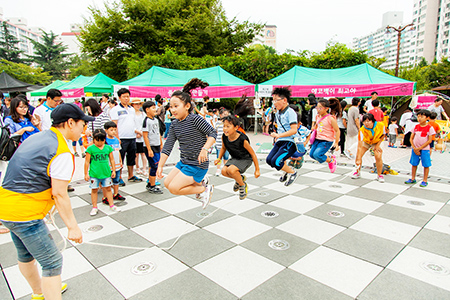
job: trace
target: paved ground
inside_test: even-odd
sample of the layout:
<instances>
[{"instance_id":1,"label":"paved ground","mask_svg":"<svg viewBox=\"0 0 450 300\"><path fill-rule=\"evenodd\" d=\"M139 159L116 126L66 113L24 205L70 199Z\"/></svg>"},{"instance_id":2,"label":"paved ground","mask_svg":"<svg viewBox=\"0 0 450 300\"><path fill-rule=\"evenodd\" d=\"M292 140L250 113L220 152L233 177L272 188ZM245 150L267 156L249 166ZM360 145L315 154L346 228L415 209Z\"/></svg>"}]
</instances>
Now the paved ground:
<instances>
[{"instance_id":1,"label":"paved ground","mask_svg":"<svg viewBox=\"0 0 450 300\"><path fill-rule=\"evenodd\" d=\"M128 198L122 205L122 213L110 213L104 205L97 217L89 217L90 199L88 186L83 181L75 182L76 192L71 194L72 205L86 241L144 248L140 250L120 249L86 244L68 247L64 254L63 279L70 285L63 299L339 299L450 299L450 186L433 173L434 169L444 168L450 155L433 153L433 165L431 173L434 177L426 189L402 184L407 178L408 165L398 176L386 176L386 183L381 184L373 180L375 176L364 169L361 180L349 179L352 161L342 158L335 174L330 174L326 165L307 162L300 171L302 175L292 186L286 187L278 182L279 173L270 168L261 160L262 177L254 179L252 169L247 172L250 194L246 200L240 201L232 191L233 182L223 177L211 177L215 187L212 204L203 212L200 202L191 197L173 196L166 189L163 195L150 195L145 190L145 183L129 184L120 190ZM8 235L0 235L0 262L5 278L0 277L0 299L12 299L7 283L16 299L28 299L31 291L18 270L14 247ZM409 151L389 148L385 152L385 159L393 166L402 166L409 157ZM270 142L270 138L250 135L252 144ZM177 236L188 231L170 251L160 249L171 245ZM81 174L82 160L77 158L77 175ZM217 209L215 213L196 226L192 225ZM58 242L62 240L53 229L52 233ZM372 158L367 156L364 165L370 164ZM57 225L64 229L64 225L58 218Z\"/></svg>"}]
</instances>

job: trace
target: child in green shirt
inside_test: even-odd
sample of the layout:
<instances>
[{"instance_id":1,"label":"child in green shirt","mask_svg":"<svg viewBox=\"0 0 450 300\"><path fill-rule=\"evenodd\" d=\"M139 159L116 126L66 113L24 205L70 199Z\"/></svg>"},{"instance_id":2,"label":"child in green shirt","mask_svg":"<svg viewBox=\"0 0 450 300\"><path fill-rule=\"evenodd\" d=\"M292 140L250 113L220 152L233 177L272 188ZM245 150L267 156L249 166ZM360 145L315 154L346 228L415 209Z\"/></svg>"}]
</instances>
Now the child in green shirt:
<instances>
[{"instance_id":1,"label":"child in green shirt","mask_svg":"<svg viewBox=\"0 0 450 300\"><path fill-rule=\"evenodd\" d=\"M113 154L113 149L110 145L105 145L106 137L106 132L102 129L96 129L93 133L93 140L94 144L90 146L86 149L85 166L84 173L85 171L85 180L90 181L91 197L93 207L90 213L91 216L95 216L98 212L97 199L98 201L98 190L101 183L103 193L107 199L111 210L117 212L121 209L114 205L111 189L112 181L116 174L115 169L115 164Z\"/></svg>"}]
</instances>

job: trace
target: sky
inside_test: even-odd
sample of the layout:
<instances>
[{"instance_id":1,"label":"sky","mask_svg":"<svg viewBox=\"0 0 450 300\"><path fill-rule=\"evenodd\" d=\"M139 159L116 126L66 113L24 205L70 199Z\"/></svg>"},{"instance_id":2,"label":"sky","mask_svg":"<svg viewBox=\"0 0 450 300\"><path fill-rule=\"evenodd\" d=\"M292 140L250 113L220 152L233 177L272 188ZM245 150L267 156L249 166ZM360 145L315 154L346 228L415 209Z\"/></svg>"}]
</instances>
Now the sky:
<instances>
[{"instance_id":1,"label":"sky","mask_svg":"<svg viewBox=\"0 0 450 300\"><path fill-rule=\"evenodd\" d=\"M236 17L240 21L246 21L264 23L277 26L277 51L283 53L287 49L296 51L307 50L318 52L323 51L330 40L346 44L351 47L353 38L365 35L381 27L383 13L390 11L404 11L404 23L412 21L413 0L288 0L222 0L222 4L228 18ZM0 0L0 4L5 18L16 17L23 17L27 19L29 27L42 27L57 34L70 30L70 23L83 23L83 17L90 17L88 6L103 7L103 3L109 0Z\"/></svg>"}]
</instances>

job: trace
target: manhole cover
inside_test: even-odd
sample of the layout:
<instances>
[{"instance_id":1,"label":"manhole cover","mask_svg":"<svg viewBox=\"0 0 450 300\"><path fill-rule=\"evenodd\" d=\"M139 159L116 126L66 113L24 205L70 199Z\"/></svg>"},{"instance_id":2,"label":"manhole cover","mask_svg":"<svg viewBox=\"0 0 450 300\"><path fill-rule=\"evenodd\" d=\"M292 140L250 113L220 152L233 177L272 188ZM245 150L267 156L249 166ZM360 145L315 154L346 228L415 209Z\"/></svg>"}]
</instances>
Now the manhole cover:
<instances>
[{"instance_id":1,"label":"manhole cover","mask_svg":"<svg viewBox=\"0 0 450 300\"><path fill-rule=\"evenodd\" d=\"M197 215L197 217L202 218L204 218L210 215L210 213L206 211L201 211L203 212L199 212L195 215Z\"/></svg>"},{"instance_id":2,"label":"manhole cover","mask_svg":"<svg viewBox=\"0 0 450 300\"><path fill-rule=\"evenodd\" d=\"M123 202L117 202L115 205L119 207L124 206L126 206L128 203L125 201L121 201Z\"/></svg>"},{"instance_id":3,"label":"manhole cover","mask_svg":"<svg viewBox=\"0 0 450 300\"><path fill-rule=\"evenodd\" d=\"M270 195L269 193L265 192L259 192L255 195L262 197L266 197Z\"/></svg>"},{"instance_id":4,"label":"manhole cover","mask_svg":"<svg viewBox=\"0 0 450 300\"><path fill-rule=\"evenodd\" d=\"M88 233L92 233L97 232L103 229L103 226L101 225L93 225L89 227L84 230L84 232Z\"/></svg>"},{"instance_id":5,"label":"manhole cover","mask_svg":"<svg viewBox=\"0 0 450 300\"><path fill-rule=\"evenodd\" d=\"M143 262L136 265L131 268L131 273L135 275L144 275L148 274L152 272L156 269L156 264L155 264L151 262Z\"/></svg>"},{"instance_id":6,"label":"manhole cover","mask_svg":"<svg viewBox=\"0 0 450 300\"><path fill-rule=\"evenodd\" d=\"M345 216L346 215L342 212L336 211L330 211L326 214L329 216L337 218L341 218Z\"/></svg>"},{"instance_id":7,"label":"manhole cover","mask_svg":"<svg viewBox=\"0 0 450 300\"><path fill-rule=\"evenodd\" d=\"M290 244L287 241L276 239L275 240L271 240L268 244L268 246L275 250L286 250L290 248Z\"/></svg>"},{"instance_id":8,"label":"manhole cover","mask_svg":"<svg viewBox=\"0 0 450 300\"><path fill-rule=\"evenodd\" d=\"M342 188L342 186L341 185L333 184L331 185L329 185L329 187L334 188Z\"/></svg>"},{"instance_id":9,"label":"manhole cover","mask_svg":"<svg viewBox=\"0 0 450 300\"><path fill-rule=\"evenodd\" d=\"M261 213L261 217L262 216L266 218L275 218L279 216L279 213L278 213L274 211L264 211Z\"/></svg>"},{"instance_id":10,"label":"manhole cover","mask_svg":"<svg viewBox=\"0 0 450 300\"><path fill-rule=\"evenodd\" d=\"M407 203L412 205L419 206L423 206L426 204L420 201L410 200L411 201L407 201Z\"/></svg>"},{"instance_id":11,"label":"manhole cover","mask_svg":"<svg viewBox=\"0 0 450 300\"><path fill-rule=\"evenodd\" d=\"M438 275L449 275L450 273L448 269L441 265L436 263L428 262L423 262L422 264L421 262L421 267L425 270L431 273Z\"/></svg>"}]
</instances>

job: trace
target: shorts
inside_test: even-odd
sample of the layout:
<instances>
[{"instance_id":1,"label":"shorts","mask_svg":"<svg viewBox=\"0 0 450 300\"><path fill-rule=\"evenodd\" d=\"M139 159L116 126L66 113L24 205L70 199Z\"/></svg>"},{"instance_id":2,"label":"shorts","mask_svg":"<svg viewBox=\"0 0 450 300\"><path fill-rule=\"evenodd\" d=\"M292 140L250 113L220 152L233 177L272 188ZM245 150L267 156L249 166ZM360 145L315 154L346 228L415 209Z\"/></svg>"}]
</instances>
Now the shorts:
<instances>
[{"instance_id":1,"label":"shorts","mask_svg":"<svg viewBox=\"0 0 450 300\"><path fill-rule=\"evenodd\" d=\"M118 169L120 170L116 170L116 173L115 178L111 178L112 180L112 185L119 185L120 181L121 171L123 169Z\"/></svg>"},{"instance_id":2,"label":"shorts","mask_svg":"<svg viewBox=\"0 0 450 300\"><path fill-rule=\"evenodd\" d=\"M123 161L125 161L125 153L126 155L126 165L129 166L133 166L135 165L136 155L136 139L120 139L121 143L121 147L120 152L122 160Z\"/></svg>"},{"instance_id":3,"label":"shorts","mask_svg":"<svg viewBox=\"0 0 450 300\"><path fill-rule=\"evenodd\" d=\"M23 263L27 263L36 259L42 267L42 277L52 277L60 275L62 271L62 265L63 259L43 219L35 220L23 222L0 221L10 230L11 237L17 251L18 261Z\"/></svg>"},{"instance_id":4,"label":"shorts","mask_svg":"<svg viewBox=\"0 0 450 300\"><path fill-rule=\"evenodd\" d=\"M303 143L299 143L301 144L296 144L297 150L291 157L296 159L297 158L303 157L306 153L306 150ZM301 151L300 152L298 148L300 148Z\"/></svg>"},{"instance_id":5,"label":"shorts","mask_svg":"<svg viewBox=\"0 0 450 300\"><path fill-rule=\"evenodd\" d=\"M269 154L266 158L266 163L272 167L278 169L276 170L280 170L283 168L285 161L291 157L297 150L295 143L290 141L284 141L277 141Z\"/></svg>"},{"instance_id":6,"label":"shorts","mask_svg":"<svg viewBox=\"0 0 450 300\"><path fill-rule=\"evenodd\" d=\"M149 168L149 176L153 176L152 177L156 176L156 173L160 159L160 154L161 156L160 150L160 146L151 146L154 156L153 157L149 157L148 155L148 151L146 147L144 147L144 153L147 159Z\"/></svg>"},{"instance_id":7,"label":"shorts","mask_svg":"<svg viewBox=\"0 0 450 300\"><path fill-rule=\"evenodd\" d=\"M175 167L181 171L184 175L194 177L192 178L196 181L194 182L200 183L203 179L207 173L208 169L203 169L197 166L194 166L182 163L180 160Z\"/></svg>"},{"instance_id":8,"label":"shorts","mask_svg":"<svg viewBox=\"0 0 450 300\"><path fill-rule=\"evenodd\" d=\"M232 165L238 168L238 169L241 174L243 173L252 165L253 161L252 159L240 159L230 158L225 165L226 166L230 166Z\"/></svg>"},{"instance_id":9,"label":"shorts","mask_svg":"<svg viewBox=\"0 0 450 300\"><path fill-rule=\"evenodd\" d=\"M90 179L90 183L89 185L90 189L98 189L100 184L102 185L102 188L104 188L112 186L112 178L110 177L102 179L99 179L91 177Z\"/></svg>"},{"instance_id":10,"label":"shorts","mask_svg":"<svg viewBox=\"0 0 450 300\"><path fill-rule=\"evenodd\" d=\"M78 141L78 142L81 147L83 145L83 141L81 137ZM76 146L77 142L77 141L73 141L72 144L72 146Z\"/></svg>"},{"instance_id":11,"label":"shorts","mask_svg":"<svg viewBox=\"0 0 450 300\"><path fill-rule=\"evenodd\" d=\"M136 152L137 154L142 153L144 153L144 143L142 142L136 142Z\"/></svg>"},{"instance_id":12,"label":"shorts","mask_svg":"<svg viewBox=\"0 0 450 300\"><path fill-rule=\"evenodd\" d=\"M430 150L421 150L420 152L420 156L415 154L413 149L412 152L410 160L410 164L413 166L418 166L421 160L422 164L422 166L425 168L431 167L431 163Z\"/></svg>"},{"instance_id":13,"label":"shorts","mask_svg":"<svg viewBox=\"0 0 450 300\"><path fill-rule=\"evenodd\" d=\"M229 159L229 154L228 150L226 150L222 158L222 159L227 160ZM217 158L219 158L220 151L221 149L220 150L217 146L215 147L216 151Z\"/></svg>"},{"instance_id":14,"label":"shorts","mask_svg":"<svg viewBox=\"0 0 450 300\"><path fill-rule=\"evenodd\" d=\"M375 147L375 144L371 144L373 145L367 143L364 141L362 141L362 146L367 149L371 149L371 148Z\"/></svg>"}]
</instances>

